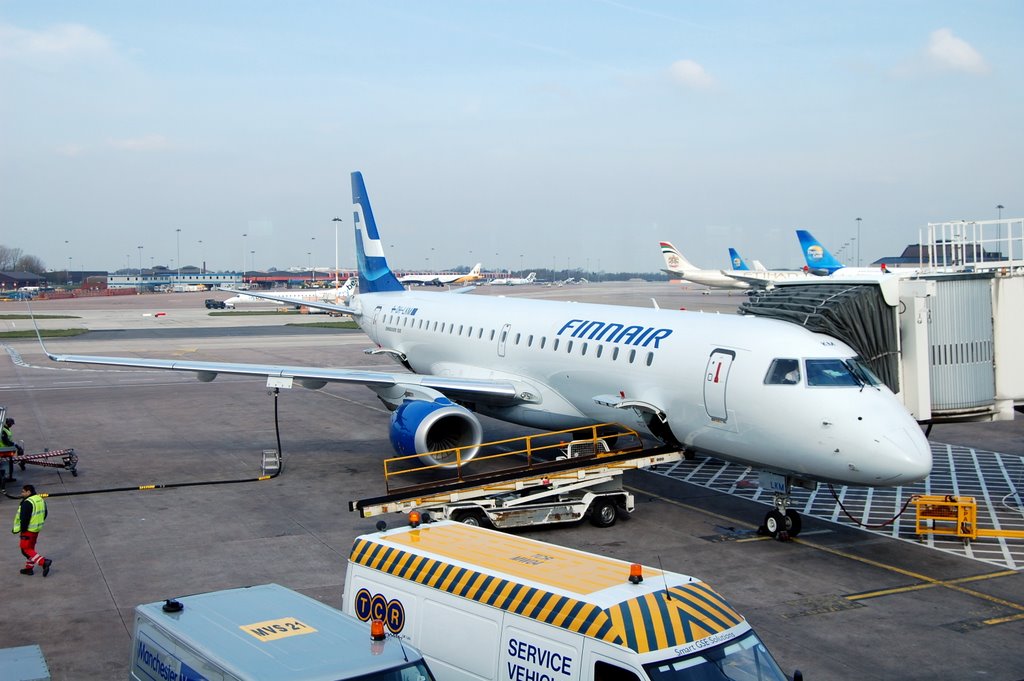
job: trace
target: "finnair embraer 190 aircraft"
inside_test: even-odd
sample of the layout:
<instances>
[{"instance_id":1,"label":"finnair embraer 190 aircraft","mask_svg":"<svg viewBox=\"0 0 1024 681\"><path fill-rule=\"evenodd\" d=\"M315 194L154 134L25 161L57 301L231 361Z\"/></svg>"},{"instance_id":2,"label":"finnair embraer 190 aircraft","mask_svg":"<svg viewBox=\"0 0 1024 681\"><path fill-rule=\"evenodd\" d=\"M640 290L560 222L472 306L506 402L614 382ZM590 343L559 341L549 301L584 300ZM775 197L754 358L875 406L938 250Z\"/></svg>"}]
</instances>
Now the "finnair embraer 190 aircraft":
<instances>
[{"instance_id":1,"label":"finnair embraer 190 aircraft","mask_svg":"<svg viewBox=\"0 0 1024 681\"><path fill-rule=\"evenodd\" d=\"M927 440L910 414L843 342L787 322L757 317L477 295L406 291L389 268L360 172L351 175L359 290L349 307L314 302L310 305L351 314L376 347L369 352L387 354L409 371L372 371L164 359L46 354L54 361L192 371L205 382L223 373L291 379L313 390L332 382L366 385L391 409L390 440L396 452L440 463L431 453L461 445L463 460L471 458L484 437L477 413L539 429L570 429L617 421L675 447L753 466L775 494L776 508L769 512L764 524L772 534L799 532L801 518L788 506L790 485L814 481L869 486L894 486L920 480L930 472L932 458Z\"/></svg>"}]
</instances>

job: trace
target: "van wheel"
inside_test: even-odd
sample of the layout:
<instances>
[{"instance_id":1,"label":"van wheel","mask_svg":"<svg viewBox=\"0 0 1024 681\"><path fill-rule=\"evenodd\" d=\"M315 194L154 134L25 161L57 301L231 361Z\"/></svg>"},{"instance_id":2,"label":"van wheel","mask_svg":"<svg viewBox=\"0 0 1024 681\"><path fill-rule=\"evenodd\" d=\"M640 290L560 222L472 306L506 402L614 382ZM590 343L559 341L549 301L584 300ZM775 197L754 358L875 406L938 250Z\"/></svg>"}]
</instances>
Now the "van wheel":
<instances>
[{"instance_id":1,"label":"van wheel","mask_svg":"<svg viewBox=\"0 0 1024 681\"><path fill-rule=\"evenodd\" d=\"M476 510L468 510L457 513L453 518L453 520L472 526L483 527L487 527L489 524L485 515L482 511Z\"/></svg>"},{"instance_id":2,"label":"van wheel","mask_svg":"<svg viewBox=\"0 0 1024 681\"><path fill-rule=\"evenodd\" d=\"M594 501L591 507L590 520L591 524L597 527L609 527L615 524L617 517L617 508L614 500L607 498L603 498Z\"/></svg>"}]
</instances>

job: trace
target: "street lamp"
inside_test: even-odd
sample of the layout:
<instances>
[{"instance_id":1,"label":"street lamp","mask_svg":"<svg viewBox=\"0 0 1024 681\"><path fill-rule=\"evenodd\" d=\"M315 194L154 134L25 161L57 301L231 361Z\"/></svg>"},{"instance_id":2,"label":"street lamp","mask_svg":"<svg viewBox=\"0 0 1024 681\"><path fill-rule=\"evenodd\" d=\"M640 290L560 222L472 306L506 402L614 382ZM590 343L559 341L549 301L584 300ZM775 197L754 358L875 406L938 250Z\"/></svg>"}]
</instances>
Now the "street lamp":
<instances>
[{"instance_id":1,"label":"street lamp","mask_svg":"<svg viewBox=\"0 0 1024 681\"><path fill-rule=\"evenodd\" d=\"M206 275L206 268L203 251L202 247L203 241L198 239L198 245L200 250L201 270L201 274Z\"/></svg>"},{"instance_id":2,"label":"street lamp","mask_svg":"<svg viewBox=\"0 0 1024 681\"><path fill-rule=\"evenodd\" d=\"M180 237L181 229L176 227L176 255L178 267L177 268L177 279L180 284L181 274L181 269L180 246Z\"/></svg>"},{"instance_id":3,"label":"street lamp","mask_svg":"<svg viewBox=\"0 0 1024 681\"><path fill-rule=\"evenodd\" d=\"M241 282L243 285L245 282L246 266L246 262L245 253L247 244L246 240L247 236L247 232L242 234L243 240L243 249L242 253L243 257L243 264Z\"/></svg>"},{"instance_id":4,"label":"street lamp","mask_svg":"<svg viewBox=\"0 0 1024 681\"><path fill-rule=\"evenodd\" d=\"M336 288L339 277L339 245L338 240L339 230L339 226L342 221L341 217L336 217L331 220L335 223L335 253L336 257L335 260L335 284Z\"/></svg>"},{"instance_id":5,"label":"street lamp","mask_svg":"<svg viewBox=\"0 0 1024 681\"><path fill-rule=\"evenodd\" d=\"M312 279L312 284L315 288L316 277L316 273L311 264L310 266ZM315 250L315 236L311 238L311 250Z\"/></svg>"},{"instance_id":6,"label":"street lamp","mask_svg":"<svg viewBox=\"0 0 1024 681\"><path fill-rule=\"evenodd\" d=\"M139 257L138 283L139 290L141 291L142 283L142 257L143 245L137 246Z\"/></svg>"},{"instance_id":7,"label":"street lamp","mask_svg":"<svg viewBox=\"0 0 1024 681\"><path fill-rule=\"evenodd\" d=\"M860 244L861 244L860 234L860 230L862 218L858 217L856 218L857 226L857 266L860 267L861 265Z\"/></svg>"},{"instance_id":8,"label":"street lamp","mask_svg":"<svg viewBox=\"0 0 1024 681\"><path fill-rule=\"evenodd\" d=\"M1001 242L1001 214L1004 207L1002 204L998 204L996 207L998 211L998 217L999 221L997 224L997 241ZM1001 243L998 249L1001 255Z\"/></svg>"},{"instance_id":9,"label":"street lamp","mask_svg":"<svg viewBox=\"0 0 1024 681\"><path fill-rule=\"evenodd\" d=\"M68 287L70 288L72 281L71 270L72 256L68 255Z\"/></svg>"}]
</instances>

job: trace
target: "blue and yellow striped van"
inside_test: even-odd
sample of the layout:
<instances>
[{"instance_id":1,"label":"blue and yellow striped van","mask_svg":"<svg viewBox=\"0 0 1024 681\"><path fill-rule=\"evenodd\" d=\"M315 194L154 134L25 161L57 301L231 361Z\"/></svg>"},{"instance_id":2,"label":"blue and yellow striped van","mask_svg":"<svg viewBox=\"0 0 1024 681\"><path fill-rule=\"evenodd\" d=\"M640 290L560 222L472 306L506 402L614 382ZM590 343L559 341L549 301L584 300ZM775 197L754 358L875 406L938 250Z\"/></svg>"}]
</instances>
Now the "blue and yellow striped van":
<instances>
[{"instance_id":1,"label":"blue and yellow striped van","mask_svg":"<svg viewBox=\"0 0 1024 681\"><path fill-rule=\"evenodd\" d=\"M345 586L344 610L363 620L381 620L391 632L421 649L438 681L504 680L509 681L622 681L706 678L698 674L701 664L754 664L754 679L786 679L744 618L707 584L687 575L636 566L642 574L631 579L630 563L456 522L442 522L360 536L353 543Z\"/></svg>"}]
</instances>

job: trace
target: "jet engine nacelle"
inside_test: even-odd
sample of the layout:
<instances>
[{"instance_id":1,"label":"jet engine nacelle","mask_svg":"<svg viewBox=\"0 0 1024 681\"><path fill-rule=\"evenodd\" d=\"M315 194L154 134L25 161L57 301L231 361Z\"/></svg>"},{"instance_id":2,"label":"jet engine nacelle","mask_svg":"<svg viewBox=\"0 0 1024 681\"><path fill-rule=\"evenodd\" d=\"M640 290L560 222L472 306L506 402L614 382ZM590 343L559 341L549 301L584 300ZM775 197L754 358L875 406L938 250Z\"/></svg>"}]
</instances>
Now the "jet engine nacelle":
<instances>
[{"instance_id":1,"label":"jet engine nacelle","mask_svg":"<svg viewBox=\"0 0 1024 681\"><path fill-rule=\"evenodd\" d=\"M470 460L477 454L482 438L482 425L473 413L443 397L432 400L406 400L392 413L389 436L394 451L400 456L417 455L426 465L456 466L456 454L452 452L436 457L432 452L464 447L459 454L459 461L464 462Z\"/></svg>"}]
</instances>

